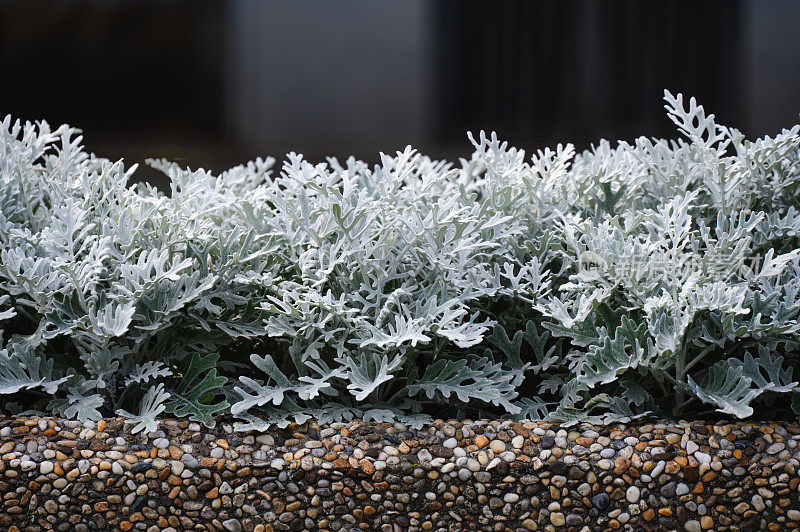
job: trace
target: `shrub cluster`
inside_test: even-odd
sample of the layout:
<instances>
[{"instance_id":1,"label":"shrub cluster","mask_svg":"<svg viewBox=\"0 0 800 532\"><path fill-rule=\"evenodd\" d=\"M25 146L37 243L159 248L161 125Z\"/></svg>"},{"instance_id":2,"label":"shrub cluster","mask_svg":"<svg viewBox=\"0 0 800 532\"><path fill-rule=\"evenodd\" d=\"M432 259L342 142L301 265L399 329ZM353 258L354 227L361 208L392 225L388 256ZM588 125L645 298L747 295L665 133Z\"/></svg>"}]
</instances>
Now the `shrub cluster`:
<instances>
[{"instance_id":1,"label":"shrub cluster","mask_svg":"<svg viewBox=\"0 0 800 532\"><path fill-rule=\"evenodd\" d=\"M530 156L491 136L471 137L475 153L455 165L429 159L408 148L372 167L353 159L312 164L292 152L274 176L272 159L257 160L218 175L162 161L148 161L171 179L169 195L143 184L128 185L135 169L84 152L77 129L3 120L0 134L0 393L10 395L4 407L12 412L41 411L84 420L117 413L129 417L136 430L149 430L159 415L176 415L207 423L226 412L248 429L315 418L326 421L356 417L421 423L429 416L515 416L603 422L642 416L752 415L756 406L773 416L786 415L799 387L791 372L797 361L800 302L800 126L756 141L746 141L738 130L719 125L695 101L665 93L666 110L684 138L672 141L643 138L611 146L606 140L578 155L570 144Z\"/></svg>"}]
</instances>

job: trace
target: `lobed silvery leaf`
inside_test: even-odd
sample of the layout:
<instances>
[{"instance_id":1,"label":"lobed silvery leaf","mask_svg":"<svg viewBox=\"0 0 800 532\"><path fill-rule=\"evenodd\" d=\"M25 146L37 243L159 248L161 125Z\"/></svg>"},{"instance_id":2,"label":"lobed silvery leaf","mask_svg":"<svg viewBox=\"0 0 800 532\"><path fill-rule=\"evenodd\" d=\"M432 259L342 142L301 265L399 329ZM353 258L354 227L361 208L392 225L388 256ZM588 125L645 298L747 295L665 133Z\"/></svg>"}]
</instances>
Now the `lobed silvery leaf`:
<instances>
[{"instance_id":1,"label":"lobed silvery leaf","mask_svg":"<svg viewBox=\"0 0 800 532\"><path fill-rule=\"evenodd\" d=\"M158 429L158 418L166 409L165 403L170 397L170 393L164 391L164 384L160 383L155 386L150 387L143 397L138 414L132 414L122 409L117 410L117 415L127 418L124 423L133 425L131 431L134 435L139 432L151 432Z\"/></svg>"}]
</instances>

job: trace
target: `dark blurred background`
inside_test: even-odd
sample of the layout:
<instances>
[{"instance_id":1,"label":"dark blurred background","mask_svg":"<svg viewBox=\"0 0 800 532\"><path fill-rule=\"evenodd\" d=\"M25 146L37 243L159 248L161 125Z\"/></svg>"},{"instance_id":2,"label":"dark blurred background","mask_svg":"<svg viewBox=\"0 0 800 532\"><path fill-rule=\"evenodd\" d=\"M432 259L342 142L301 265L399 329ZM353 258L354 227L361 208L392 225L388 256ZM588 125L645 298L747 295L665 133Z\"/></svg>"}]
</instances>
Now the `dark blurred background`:
<instances>
[{"instance_id":1,"label":"dark blurred background","mask_svg":"<svg viewBox=\"0 0 800 532\"><path fill-rule=\"evenodd\" d=\"M74 0L68 1L0 0L0 112L24 119L45 119L54 124L65 122L84 129L86 147L100 155L133 163L150 156L166 156L189 166L222 169L258 156L298 151L313 159L351 154L374 161L379 150L394 151L410 143L436 158L470 154L466 130L494 130L516 145L530 149L572 140L581 149L600 138L676 135L661 106L663 88L694 96L723 122L753 136L770 134L797 123L800 110L800 4L797 0L643 1L564 0L560 1L356 0L261 1L257 0Z\"/></svg>"}]
</instances>

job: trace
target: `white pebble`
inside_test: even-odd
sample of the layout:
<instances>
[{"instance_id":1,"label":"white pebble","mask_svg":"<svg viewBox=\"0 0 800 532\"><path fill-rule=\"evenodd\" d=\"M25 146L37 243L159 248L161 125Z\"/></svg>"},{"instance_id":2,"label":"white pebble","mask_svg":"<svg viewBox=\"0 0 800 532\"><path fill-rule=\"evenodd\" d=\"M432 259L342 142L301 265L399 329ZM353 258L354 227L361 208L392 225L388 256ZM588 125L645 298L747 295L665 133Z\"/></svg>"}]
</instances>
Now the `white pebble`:
<instances>
[{"instance_id":1,"label":"white pebble","mask_svg":"<svg viewBox=\"0 0 800 532\"><path fill-rule=\"evenodd\" d=\"M699 464L710 464L711 462L711 456L705 453L703 453L699 451L698 451L694 453L694 456L697 460Z\"/></svg>"}]
</instances>

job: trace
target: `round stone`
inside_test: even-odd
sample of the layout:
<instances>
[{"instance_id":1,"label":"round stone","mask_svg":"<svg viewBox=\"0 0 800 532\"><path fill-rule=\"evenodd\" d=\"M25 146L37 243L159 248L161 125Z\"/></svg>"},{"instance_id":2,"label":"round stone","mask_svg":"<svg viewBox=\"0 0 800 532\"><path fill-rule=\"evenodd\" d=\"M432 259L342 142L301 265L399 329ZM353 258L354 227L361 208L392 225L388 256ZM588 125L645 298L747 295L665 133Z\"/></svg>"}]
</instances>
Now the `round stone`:
<instances>
[{"instance_id":1,"label":"round stone","mask_svg":"<svg viewBox=\"0 0 800 532\"><path fill-rule=\"evenodd\" d=\"M464 468L463 468L458 471L458 476L460 480L465 482L470 479L472 475L472 471L468 469Z\"/></svg>"},{"instance_id":2,"label":"round stone","mask_svg":"<svg viewBox=\"0 0 800 532\"><path fill-rule=\"evenodd\" d=\"M490 448L495 454L499 454L505 451L506 447L505 443L499 440L493 440L490 444Z\"/></svg>"},{"instance_id":3,"label":"round stone","mask_svg":"<svg viewBox=\"0 0 800 532\"><path fill-rule=\"evenodd\" d=\"M767 454L772 455L780 453L784 448L785 447L783 443L774 443L768 447L767 450Z\"/></svg>"},{"instance_id":4,"label":"round stone","mask_svg":"<svg viewBox=\"0 0 800 532\"><path fill-rule=\"evenodd\" d=\"M609 506L610 502L610 498L607 493L602 492L592 497L591 501L592 501L593 506L599 510L603 510Z\"/></svg>"},{"instance_id":5,"label":"round stone","mask_svg":"<svg viewBox=\"0 0 800 532\"><path fill-rule=\"evenodd\" d=\"M764 501L761 495L757 494L754 494L751 500L751 504L756 511L761 512L766 508Z\"/></svg>"},{"instance_id":6,"label":"round stone","mask_svg":"<svg viewBox=\"0 0 800 532\"><path fill-rule=\"evenodd\" d=\"M605 459L610 459L614 457L616 453L615 449L609 448L603 448L600 452L600 456Z\"/></svg>"},{"instance_id":7,"label":"round stone","mask_svg":"<svg viewBox=\"0 0 800 532\"><path fill-rule=\"evenodd\" d=\"M626 500L631 503L637 503L640 497L640 491L638 487L634 486L630 486L626 493Z\"/></svg>"},{"instance_id":8,"label":"round stone","mask_svg":"<svg viewBox=\"0 0 800 532\"><path fill-rule=\"evenodd\" d=\"M566 516L566 524L572 526L578 526L582 524L583 523L583 519L580 515L572 513Z\"/></svg>"},{"instance_id":9,"label":"round stone","mask_svg":"<svg viewBox=\"0 0 800 532\"><path fill-rule=\"evenodd\" d=\"M560 512L551 513L550 518L551 523L555 526L564 526L566 522L564 515Z\"/></svg>"},{"instance_id":10,"label":"round stone","mask_svg":"<svg viewBox=\"0 0 800 532\"><path fill-rule=\"evenodd\" d=\"M684 529L688 532L701 532L701 527L700 523L696 520L688 520L684 525Z\"/></svg>"},{"instance_id":11,"label":"round stone","mask_svg":"<svg viewBox=\"0 0 800 532\"><path fill-rule=\"evenodd\" d=\"M703 453L699 451L693 453L699 464L710 464L711 462L711 456L705 453Z\"/></svg>"},{"instance_id":12,"label":"round stone","mask_svg":"<svg viewBox=\"0 0 800 532\"><path fill-rule=\"evenodd\" d=\"M241 523L236 519L228 519L222 523L223 527L230 532L242 532L243 530Z\"/></svg>"}]
</instances>

